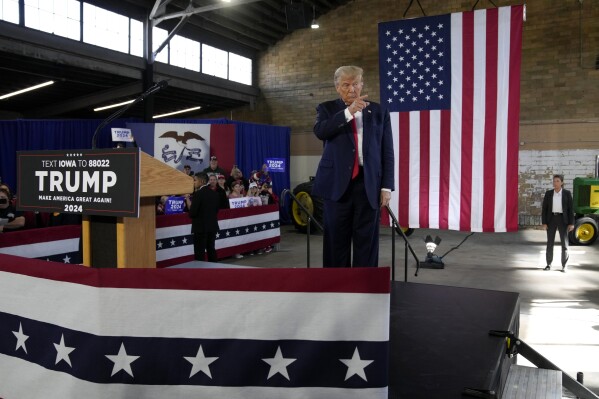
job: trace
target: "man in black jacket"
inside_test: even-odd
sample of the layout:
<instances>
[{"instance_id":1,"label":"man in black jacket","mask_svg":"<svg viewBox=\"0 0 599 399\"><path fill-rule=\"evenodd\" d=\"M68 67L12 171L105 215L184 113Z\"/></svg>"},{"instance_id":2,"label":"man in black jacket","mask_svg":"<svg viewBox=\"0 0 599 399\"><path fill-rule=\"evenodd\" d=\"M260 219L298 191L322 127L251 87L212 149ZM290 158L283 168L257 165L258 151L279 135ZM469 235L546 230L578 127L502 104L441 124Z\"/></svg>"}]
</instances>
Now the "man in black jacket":
<instances>
[{"instance_id":1,"label":"man in black jacket","mask_svg":"<svg viewBox=\"0 0 599 399\"><path fill-rule=\"evenodd\" d=\"M568 233L574 229L574 222L573 199L571 192L563 188L563 175L557 174L553 176L553 185L554 189L546 192L544 198L542 208L542 226L547 232L547 238L546 257L547 265L543 270L550 270L553 257L553 249L556 230L559 230L562 250L561 262L563 272L567 272L568 250Z\"/></svg>"},{"instance_id":2,"label":"man in black jacket","mask_svg":"<svg viewBox=\"0 0 599 399\"><path fill-rule=\"evenodd\" d=\"M216 234L219 230L218 219L218 210L222 207L227 207L227 203L224 203L222 189L216 185L206 185L208 178L205 173L201 172L194 175L194 186L195 190L191 199L191 205L188 204L189 210L189 215L192 220L192 232L194 235L194 254L195 260L204 261L206 251L208 256L208 261L213 262L217 262L217 258L215 246ZM211 180L217 181L215 177Z\"/></svg>"}]
</instances>

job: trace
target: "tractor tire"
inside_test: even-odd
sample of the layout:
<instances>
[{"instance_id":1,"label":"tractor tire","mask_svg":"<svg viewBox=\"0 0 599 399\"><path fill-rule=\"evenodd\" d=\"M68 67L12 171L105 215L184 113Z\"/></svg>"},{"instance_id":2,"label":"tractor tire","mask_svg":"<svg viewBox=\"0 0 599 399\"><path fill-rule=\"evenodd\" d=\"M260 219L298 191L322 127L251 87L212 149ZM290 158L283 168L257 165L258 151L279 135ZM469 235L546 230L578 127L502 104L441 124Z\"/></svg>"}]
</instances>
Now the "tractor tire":
<instances>
[{"instance_id":1,"label":"tractor tire","mask_svg":"<svg viewBox=\"0 0 599 399\"><path fill-rule=\"evenodd\" d=\"M323 221L323 202L322 198L313 196L311 194L313 183L314 182L310 181L298 185L293 191L294 194L298 200L313 215L314 219L322 225ZM291 218L296 229L303 233L307 233L308 218L306 214L296 202L292 200L291 209ZM311 223L310 230L312 235L320 231L314 223Z\"/></svg>"},{"instance_id":2,"label":"tractor tire","mask_svg":"<svg viewBox=\"0 0 599 399\"><path fill-rule=\"evenodd\" d=\"M589 217L581 217L575 221L574 230L569 234L570 240L573 244L578 245L590 245L597 239L598 233L598 224L593 218Z\"/></svg>"}]
</instances>

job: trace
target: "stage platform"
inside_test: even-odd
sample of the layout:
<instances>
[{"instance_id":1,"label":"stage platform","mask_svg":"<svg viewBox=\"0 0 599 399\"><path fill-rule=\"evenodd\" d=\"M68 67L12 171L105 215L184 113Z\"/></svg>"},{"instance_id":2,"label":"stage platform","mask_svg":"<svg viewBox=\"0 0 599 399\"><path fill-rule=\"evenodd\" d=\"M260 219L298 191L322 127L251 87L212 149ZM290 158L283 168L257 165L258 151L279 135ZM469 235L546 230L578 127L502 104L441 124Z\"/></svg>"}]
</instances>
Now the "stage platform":
<instances>
[{"instance_id":1,"label":"stage platform","mask_svg":"<svg viewBox=\"0 0 599 399\"><path fill-rule=\"evenodd\" d=\"M505 357L506 344L504 338L489 336L489 330L512 330L518 337L520 304L518 293L416 283L392 282L390 322L390 376L389 399L459 399L472 397L463 394L465 387L482 391L493 391L499 399L511 365L516 360ZM247 267L239 265L194 261L172 267L189 268L214 268Z\"/></svg>"},{"instance_id":2,"label":"stage platform","mask_svg":"<svg viewBox=\"0 0 599 399\"><path fill-rule=\"evenodd\" d=\"M512 330L517 336L519 329L519 294L515 293L414 283L393 282L391 296L390 367L389 399L439 399L472 398L463 394L465 388L472 388L482 391L493 391L500 398L511 363L516 360L505 357L506 344L504 338L489 336L489 330Z\"/></svg>"}]
</instances>

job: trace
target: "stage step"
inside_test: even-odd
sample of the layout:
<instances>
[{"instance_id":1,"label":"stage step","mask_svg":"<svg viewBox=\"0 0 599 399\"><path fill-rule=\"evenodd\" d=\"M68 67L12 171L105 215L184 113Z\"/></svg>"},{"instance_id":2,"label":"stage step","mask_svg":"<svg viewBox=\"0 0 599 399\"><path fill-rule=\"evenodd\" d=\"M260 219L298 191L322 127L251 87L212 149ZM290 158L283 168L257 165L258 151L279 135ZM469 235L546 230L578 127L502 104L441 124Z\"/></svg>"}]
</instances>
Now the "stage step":
<instances>
[{"instance_id":1,"label":"stage step","mask_svg":"<svg viewBox=\"0 0 599 399\"><path fill-rule=\"evenodd\" d=\"M502 399L562 399L562 372L560 371L521 366L517 365L511 365L503 393Z\"/></svg>"}]
</instances>

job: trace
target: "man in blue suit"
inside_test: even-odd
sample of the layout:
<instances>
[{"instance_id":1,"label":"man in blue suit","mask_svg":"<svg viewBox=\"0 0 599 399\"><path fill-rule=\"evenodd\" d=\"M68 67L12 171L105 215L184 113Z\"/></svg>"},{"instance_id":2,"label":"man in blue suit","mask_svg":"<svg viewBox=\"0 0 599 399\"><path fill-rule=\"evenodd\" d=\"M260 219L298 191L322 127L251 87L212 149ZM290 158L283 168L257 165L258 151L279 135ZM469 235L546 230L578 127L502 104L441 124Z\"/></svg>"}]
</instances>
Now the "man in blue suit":
<instances>
[{"instance_id":1,"label":"man in blue suit","mask_svg":"<svg viewBox=\"0 0 599 399\"><path fill-rule=\"evenodd\" d=\"M323 267L378 267L379 230L380 208L388 205L394 185L394 158L393 141L389 113L376 103L366 101L367 95L361 95L363 70L355 66L342 66L334 73L334 84L340 99L322 103L318 106L314 132L317 137L324 142L324 150L315 178L312 193L324 199L324 224ZM353 242L353 260L351 254Z\"/></svg>"}]
</instances>

